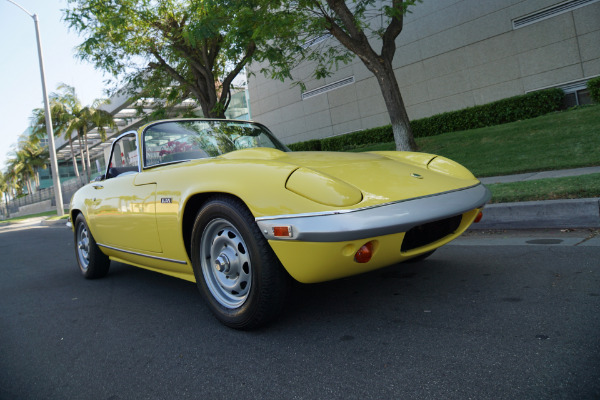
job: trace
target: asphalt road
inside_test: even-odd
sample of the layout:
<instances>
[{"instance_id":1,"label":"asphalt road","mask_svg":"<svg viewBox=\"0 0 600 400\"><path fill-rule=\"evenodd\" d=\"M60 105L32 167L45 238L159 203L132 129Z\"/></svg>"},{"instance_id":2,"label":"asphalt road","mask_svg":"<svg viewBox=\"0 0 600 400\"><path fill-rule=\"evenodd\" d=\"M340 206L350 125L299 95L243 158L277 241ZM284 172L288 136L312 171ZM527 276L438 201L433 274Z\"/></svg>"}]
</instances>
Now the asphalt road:
<instances>
[{"instance_id":1,"label":"asphalt road","mask_svg":"<svg viewBox=\"0 0 600 400\"><path fill-rule=\"evenodd\" d=\"M63 227L0 228L0 399L492 399L599 399L600 395L600 249L598 240L552 239L557 232L538 238L528 234L487 236L475 234L443 248L424 262L400 265L365 275L323 284L295 287L283 317L266 329L248 333L225 328L212 317L193 284L121 264L113 264L107 278L90 282L80 277L74 258L71 232Z\"/></svg>"}]
</instances>

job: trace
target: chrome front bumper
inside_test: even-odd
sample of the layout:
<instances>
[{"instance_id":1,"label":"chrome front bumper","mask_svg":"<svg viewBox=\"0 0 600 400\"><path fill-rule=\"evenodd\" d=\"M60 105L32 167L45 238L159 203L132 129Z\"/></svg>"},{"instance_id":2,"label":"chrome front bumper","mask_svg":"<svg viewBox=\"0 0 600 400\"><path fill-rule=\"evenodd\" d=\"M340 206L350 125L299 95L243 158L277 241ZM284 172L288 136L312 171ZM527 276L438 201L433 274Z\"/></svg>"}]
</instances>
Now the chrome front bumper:
<instances>
[{"instance_id":1,"label":"chrome front bumper","mask_svg":"<svg viewBox=\"0 0 600 400\"><path fill-rule=\"evenodd\" d=\"M468 211L482 207L491 197L491 193L482 183L467 188L365 208L315 213L259 217L255 220L267 240L291 240L311 242L336 242L356 240L397 233L405 232L414 227L426 223L462 214ZM286 226L291 228L291 236L287 237L275 236L272 228Z\"/></svg>"}]
</instances>

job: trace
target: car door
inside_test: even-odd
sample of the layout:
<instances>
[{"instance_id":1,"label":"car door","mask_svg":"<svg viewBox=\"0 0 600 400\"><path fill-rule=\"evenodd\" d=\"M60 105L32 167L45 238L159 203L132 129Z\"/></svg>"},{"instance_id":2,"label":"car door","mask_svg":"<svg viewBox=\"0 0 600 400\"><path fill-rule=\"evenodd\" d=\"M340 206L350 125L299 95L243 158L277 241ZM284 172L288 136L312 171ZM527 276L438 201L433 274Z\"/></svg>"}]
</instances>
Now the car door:
<instances>
[{"instance_id":1,"label":"car door","mask_svg":"<svg viewBox=\"0 0 600 400\"><path fill-rule=\"evenodd\" d=\"M139 163L139 155L137 143L137 135L132 132L120 136L113 144L108 171L104 180L91 183L95 193L89 213L97 242L102 245L130 251L139 251L147 253L162 253L162 248L158 233L156 217L156 183L152 182L141 183Z\"/></svg>"}]
</instances>

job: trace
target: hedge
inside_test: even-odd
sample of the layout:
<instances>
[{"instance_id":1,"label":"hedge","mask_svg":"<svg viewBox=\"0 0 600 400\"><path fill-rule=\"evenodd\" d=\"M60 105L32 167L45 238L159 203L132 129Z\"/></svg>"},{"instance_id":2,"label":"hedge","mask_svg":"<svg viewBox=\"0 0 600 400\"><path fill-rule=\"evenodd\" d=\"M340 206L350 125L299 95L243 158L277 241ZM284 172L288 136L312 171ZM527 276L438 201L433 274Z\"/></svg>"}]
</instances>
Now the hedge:
<instances>
[{"instance_id":1,"label":"hedge","mask_svg":"<svg viewBox=\"0 0 600 400\"><path fill-rule=\"evenodd\" d=\"M587 82L587 87L590 93L590 97L591 97L593 101L600 104L600 77L595 78L591 79Z\"/></svg>"},{"instance_id":2,"label":"hedge","mask_svg":"<svg viewBox=\"0 0 600 400\"><path fill-rule=\"evenodd\" d=\"M533 118L561 109L565 93L560 89L549 89L509 98L479 106L471 107L457 111L440 114L411 122L414 137L434 136L443 133L473 129Z\"/></svg>"},{"instance_id":3,"label":"hedge","mask_svg":"<svg viewBox=\"0 0 600 400\"><path fill-rule=\"evenodd\" d=\"M560 89L549 89L509 98L479 106L470 107L462 110L435 115L427 118L411 121L411 125L414 137L422 137L433 136L448 132L460 131L490 126L532 118L560 110L564 99L564 92ZM319 140L317 139L288 145L289 148L295 151L309 151L313 150L334 151L341 151L358 146L393 141L393 135L391 125L365 130Z\"/></svg>"},{"instance_id":4,"label":"hedge","mask_svg":"<svg viewBox=\"0 0 600 400\"><path fill-rule=\"evenodd\" d=\"M393 141L393 135L391 125L368 129L333 137L318 139L295 143L288 145L289 148L294 151L343 151L357 146L375 143L383 143Z\"/></svg>"}]
</instances>

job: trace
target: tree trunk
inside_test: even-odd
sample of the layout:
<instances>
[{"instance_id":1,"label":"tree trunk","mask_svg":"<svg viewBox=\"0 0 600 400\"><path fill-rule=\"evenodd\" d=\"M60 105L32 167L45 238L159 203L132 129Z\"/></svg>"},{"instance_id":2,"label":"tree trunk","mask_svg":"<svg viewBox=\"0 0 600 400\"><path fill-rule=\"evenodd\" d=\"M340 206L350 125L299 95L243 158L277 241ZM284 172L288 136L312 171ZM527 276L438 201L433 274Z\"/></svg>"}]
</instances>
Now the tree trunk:
<instances>
[{"instance_id":1,"label":"tree trunk","mask_svg":"<svg viewBox=\"0 0 600 400\"><path fill-rule=\"evenodd\" d=\"M28 191L28 195L33 195L32 185L31 184L31 180L28 175L25 175L24 178L26 185L26 187Z\"/></svg>"},{"instance_id":2,"label":"tree trunk","mask_svg":"<svg viewBox=\"0 0 600 400\"><path fill-rule=\"evenodd\" d=\"M381 60L380 65L384 68L369 68L376 78L379 84L391 122L394 139L397 151L417 151L417 146L414 140L410 123L394 71L390 63Z\"/></svg>"},{"instance_id":3,"label":"tree trunk","mask_svg":"<svg viewBox=\"0 0 600 400\"><path fill-rule=\"evenodd\" d=\"M84 140L85 144L86 156L87 170L86 168L87 176L87 181L90 182L91 180L91 167L89 155L89 150L87 134L84 134Z\"/></svg>"},{"instance_id":4,"label":"tree trunk","mask_svg":"<svg viewBox=\"0 0 600 400\"><path fill-rule=\"evenodd\" d=\"M80 157L82 161L82 166L85 174L88 176L87 171L86 162L85 164L85 159L83 151L83 146L81 138L81 136L78 132L78 139L79 145Z\"/></svg>"},{"instance_id":5,"label":"tree trunk","mask_svg":"<svg viewBox=\"0 0 600 400\"><path fill-rule=\"evenodd\" d=\"M9 200L7 192L4 192L5 201L6 211L6 215L7 219L10 218L9 204Z\"/></svg>"},{"instance_id":6,"label":"tree trunk","mask_svg":"<svg viewBox=\"0 0 600 400\"><path fill-rule=\"evenodd\" d=\"M206 91L210 93L207 93L208 101L206 101L202 98L197 99L200 104L203 114L205 118L225 119L225 111L222 106L219 106L219 102L217 100L217 93L216 88L212 87L208 87Z\"/></svg>"},{"instance_id":7,"label":"tree trunk","mask_svg":"<svg viewBox=\"0 0 600 400\"><path fill-rule=\"evenodd\" d=\"M73 148L72 139L70 136L69 139L70 150L72 158L74 170L76 177L78 177L80 176L77 164L77 161L74 152Z\"/></svg>"},{"instance_id":8,"label":"tree trunk","mask_svg":"<svg viewBox=\"0 0 600 400\"><path fill-rule=\"evenodd\" d=\"M35 190L37 193L37 189L38 191L40 185L39 176L39 171L37 167L36 167L34 171L34 178Z\"/></svg>"}]
</instances>

